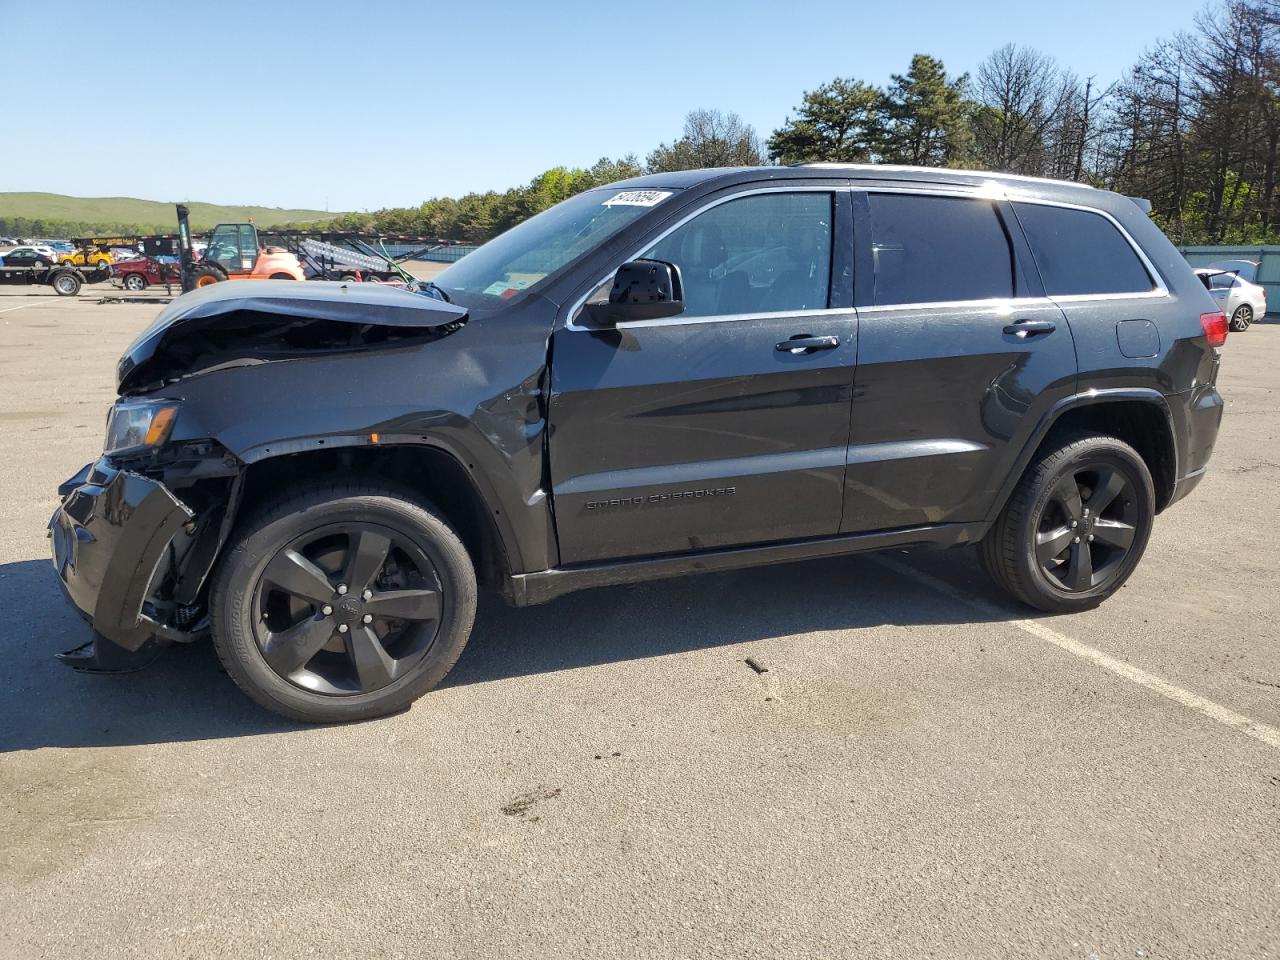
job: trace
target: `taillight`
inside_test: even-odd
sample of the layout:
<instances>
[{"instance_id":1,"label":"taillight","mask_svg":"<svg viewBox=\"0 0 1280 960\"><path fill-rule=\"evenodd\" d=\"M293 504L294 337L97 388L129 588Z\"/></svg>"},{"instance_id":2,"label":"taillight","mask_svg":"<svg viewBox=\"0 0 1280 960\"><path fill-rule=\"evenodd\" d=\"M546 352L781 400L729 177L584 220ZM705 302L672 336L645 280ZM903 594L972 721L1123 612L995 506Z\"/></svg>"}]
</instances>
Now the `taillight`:
<instances>
[{"instance_id":1,"label":"taillight","mask_svg":"<svg viewBox=\"0 0 1280 960\"><path fill-rule=\"evenodd\" d=\"M1224 345L1228 331L1228 321L1226 315L1221 311L1201 314L1200 320L1209 345L1213 347L1218 347Z\"/></svg>"}]
</instances>

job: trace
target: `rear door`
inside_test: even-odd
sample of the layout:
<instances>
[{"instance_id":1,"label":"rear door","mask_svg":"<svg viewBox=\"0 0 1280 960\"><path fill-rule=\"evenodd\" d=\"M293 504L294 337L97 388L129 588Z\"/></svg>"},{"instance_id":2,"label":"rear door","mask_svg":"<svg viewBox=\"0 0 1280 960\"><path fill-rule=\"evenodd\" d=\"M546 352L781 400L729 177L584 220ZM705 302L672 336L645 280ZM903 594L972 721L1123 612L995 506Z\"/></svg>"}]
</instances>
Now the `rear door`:
<instances>
[{"instance_id":1,"label":"rear door","mask_svg":"<svg viewBox=\"0 0 1280 960\"><path fill-rule=\"evenodd\" d=\"M553 341L550 452L554 507L562 564L645 556L836 534L840 523L849 406L857 344L857 321L852 306L850 216L847 191L816 188L755 190L715 199L634 253L677 263L682 273L686 311L675 318L622 324L617 330L591 331L570 322L555 332ZM785 346L794 338L807 338L821 346L801 349Z\"/></svg>"},{"instance_id":2,"label":"rear door","mask_svg":"<svg viewBox=\"0 0 1280 960\"><path fill-rule=\"evenodd\" d=\"M1072 335L1059 308L1045 297L1018 224L1005 200L983 195L936 192L872 190L854 193L859 251L857 298L860 321L860 341L847 469L843 532L853 532L981 520L1040 418L1058 400L1074 391L1077 367Z\"/></svg>"}]
</instances>

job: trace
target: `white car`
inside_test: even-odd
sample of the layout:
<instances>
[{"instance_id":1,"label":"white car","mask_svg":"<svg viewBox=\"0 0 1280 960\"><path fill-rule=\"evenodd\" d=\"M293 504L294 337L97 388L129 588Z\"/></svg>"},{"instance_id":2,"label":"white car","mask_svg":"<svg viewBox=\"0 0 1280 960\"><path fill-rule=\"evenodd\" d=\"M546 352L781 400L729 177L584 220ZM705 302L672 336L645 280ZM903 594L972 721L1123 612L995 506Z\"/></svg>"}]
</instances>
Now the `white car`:
<instances>
[{"instance_id":1,"label":"white car","mask_svg":"<svg viewBox=\"0 0 1280 960\"><path fill-rule=\"evenodd\" d=\"M1199 268L1195 271L1229 320L1231 331L1244 332L1255 319L1265 317L1267 305L1265 288L1241 277L1234 271L1211 266Z\"/></svg>"}]
</instances>

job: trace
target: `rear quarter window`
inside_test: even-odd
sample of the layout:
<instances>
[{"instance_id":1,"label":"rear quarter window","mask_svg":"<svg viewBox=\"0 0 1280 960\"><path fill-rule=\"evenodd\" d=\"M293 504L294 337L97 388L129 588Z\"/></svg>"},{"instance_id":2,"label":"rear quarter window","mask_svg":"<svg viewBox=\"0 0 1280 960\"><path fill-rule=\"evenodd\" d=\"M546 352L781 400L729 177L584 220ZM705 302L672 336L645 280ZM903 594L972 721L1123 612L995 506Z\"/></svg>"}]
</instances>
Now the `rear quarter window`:
<instances>
[{"instance_id":1,"label":"rear quarter window","mask_svg":"<svg viewBox=\"0 0 1280 960\"><path fill-rule=\"evenodd\" d=\"M1013 206L1029 243L1048 295L1097 295L1151 292L1154 288L1153 279L1129 242L1109 219L1099 214L1083 210L1029 203L1014 202Z\"/></svg>"}]
</instances>

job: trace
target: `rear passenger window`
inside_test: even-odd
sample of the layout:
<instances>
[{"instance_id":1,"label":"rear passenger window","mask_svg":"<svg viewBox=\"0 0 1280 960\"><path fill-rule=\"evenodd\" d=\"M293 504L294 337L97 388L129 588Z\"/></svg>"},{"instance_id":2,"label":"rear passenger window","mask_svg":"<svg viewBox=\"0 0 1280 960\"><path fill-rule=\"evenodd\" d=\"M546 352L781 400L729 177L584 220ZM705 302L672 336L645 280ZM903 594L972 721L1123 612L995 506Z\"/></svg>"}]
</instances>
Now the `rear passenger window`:
<instances>
[{"instance_id":1,"label":"rear passenger window","mask_svg":"<svg viewBox=\"0 0 1280 960\"><path fill-rule=\"evenodd\" d=\"M900 194L872 194L868 195L872 224L872 243L875 271L873 303L879 305L979 300L1014 296L1013 258L1006 230L993 202L987 200Z\"/></svg>"},{"instance_id":2,"label":"rear passenger window","mask_svg":"<svg viewBox=\"0 0 1280 960\"><path fill-rule=\"evenodd\" d=\"M1131 245L1110 220L1099 214L1082 210L1028 203L1014 203L1015 211L1029 242L1048 295L1092 295L1149 292L1153 289L1152 279Z\"/></svg>"}]
</instances>

